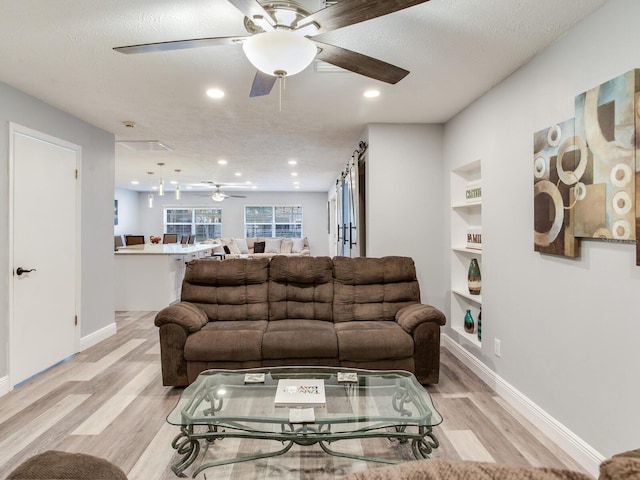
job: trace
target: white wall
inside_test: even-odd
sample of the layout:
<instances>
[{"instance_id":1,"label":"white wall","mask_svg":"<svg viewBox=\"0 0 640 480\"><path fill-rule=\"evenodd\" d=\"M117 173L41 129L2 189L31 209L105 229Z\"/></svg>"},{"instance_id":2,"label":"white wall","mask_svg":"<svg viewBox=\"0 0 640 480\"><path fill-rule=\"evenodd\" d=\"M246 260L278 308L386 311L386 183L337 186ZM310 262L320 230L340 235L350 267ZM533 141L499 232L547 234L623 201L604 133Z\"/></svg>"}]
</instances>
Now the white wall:
<instances>
[{"instance_id":1,"label":"white wall","mask_svg":"<svg viewBox=\"0 0 640 480\"><path fill-rule=\"evenodd\" d=\"M443 171L442 160L442 126L417 124L370 124L365 135L368 141L366 181L367 257L379 257L391 255L408 256L414 258L421 290L421 300L444 310L447 285L441 280L446 263L442 253L444 249L444 219L443 215L444 195L442 184Z\"/></svg>"},{"instance_id":2,"label":"white wall","mask_svg":"<svg viewBox=\"0 0 640 480\"><path fill-rule=\"evenodd\" d=\"M483 207L483 342L481 361L604 456L639 446L640 417L637 406L640 395L637 367L640 362L640 316L637 309L640 287L640 267L635 266L635 247L583 240L581 259L570 260L533 252L533 132L574 116L574 96L640 65L640 31L637 27L640 5L637 0L612 0L581 23L554 45L447 123L444 138L445 169L442 178L448 192L450 169L478 158L482 159ZM502 355L499 359L492 354L495 337L501 340Z\"/></svg>"},{"instance_id":3,"label":"white wall","mask_svg":"<svg viewBox=\"0 0 640 480\"><path fill-rule=\"evenodd\" d=\"M112 324L114 320L113 295L113 239L112 235L113 215L114 142L112 134L96 128L19 91L5 84L0 83L0 192L0 253L0 271L10 272L8 245L8 185L9 122L13 122L81 146L82 150L80 201L81 205L80 232L81 238L81 281L80 304L81 336L85 337ZM9 275L5 274L0 277L0 377L7 374L8 302Z\"/></svg>"},{"instance_id":4,"label":"white wall","mask_svg":"<svg viewBox=\"0 0 640 480\"><path fill-rule=\"evenodd\" d=\"M329 255L327 236L327 193L251 192L227 192L230 194L245 195L247 198L228 198L220 203L216 203L206 196L199 196L182 191L181 200L175 200L172 191L161 197L155 195L153 208L148 208L147 199L147 192L138 194L137 211L137 223L127 233L133 233L144 234L147 242L150 235L162 236L163 230L163 206L197 206L202 205L222 207L222 237L244 237L244 205L301 205L303 209L303 235L309 239L311 255L316 256Z\"/></svg>"},{"instance_id":5,"label":"white wall","mask_svg":"<svg viewBox=\"0 0 640 480\"><path fill-rule=\"evenodd\" d=\"M133 234L137 229L139 224L138 213L138 192L120 188L116 188L114 192L114 199L118 200L118 225L114 225L114 235Z\"/></svg>"}]
</instances>

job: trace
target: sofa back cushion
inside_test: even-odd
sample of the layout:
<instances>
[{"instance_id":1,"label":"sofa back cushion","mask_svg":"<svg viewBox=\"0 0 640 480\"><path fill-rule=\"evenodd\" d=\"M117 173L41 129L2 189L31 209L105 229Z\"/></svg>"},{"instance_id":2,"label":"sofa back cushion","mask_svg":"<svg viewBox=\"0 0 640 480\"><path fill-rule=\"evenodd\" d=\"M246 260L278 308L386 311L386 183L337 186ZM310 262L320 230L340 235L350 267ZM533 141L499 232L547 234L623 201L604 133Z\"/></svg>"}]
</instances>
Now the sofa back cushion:
<instances>
[{"instance_id":1,"label":"sofa back cushion","mask_svg":"<svg viewBox=\"0 0 640 480\"><path fill-rule=\"evenodd\" d=\"M270 269L269 290L270 313L269 321L289 319L302 319L332 321L333 282L332 275L332 260L328 257L305 257L276 256L271 259Z\"/></svg>"},{"instance_id":2,"label":"sofa back cushion","mask_svg":"<svg viewBox=\"0 0 640 480\"><path fill-rule=\"evenodd\" d=\"M413 260L409 257L390 256L379 258L361 258L333 257L334 293L333 316L334 322L393 320L397 311L402 307L420 302L420 292Z\"/></svg>"},{"instance_id":3,"label":"sofa back cushion","mask_svg":"<svg viewBox=\"0 0 640 480\"><path fill-rule=\"evenodd\" d=\"M229 259L222 261L205 259L192 261L187 264L182 289L181 300L196 304L206 312L209 321L226 320L267 320L269 311L268 304L268 285L269 259Z\"/></svg>"}]
</instances>

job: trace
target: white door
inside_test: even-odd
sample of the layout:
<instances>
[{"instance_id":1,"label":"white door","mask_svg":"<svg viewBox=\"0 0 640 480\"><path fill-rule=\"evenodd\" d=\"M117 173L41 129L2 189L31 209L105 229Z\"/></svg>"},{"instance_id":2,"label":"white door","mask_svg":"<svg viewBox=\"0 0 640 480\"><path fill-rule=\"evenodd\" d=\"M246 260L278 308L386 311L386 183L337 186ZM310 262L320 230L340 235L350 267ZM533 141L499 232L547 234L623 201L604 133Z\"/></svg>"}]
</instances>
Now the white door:
<instances>
[{"instance_id":1,"label":"white door","mask_svg":"<svg viewBox=\"0 0 640 480\"><path fill-rule=\"evenodd\" d=\"M77 234L77 187L76 172L80 157L80 147L12 124L10 143L11 192L10 199L10 254L13 273L11 278L9 368L11 389L17 384L68 357L76 352ZM20 269L34 271L24 273Z\"/></svg>"}]
</instances>

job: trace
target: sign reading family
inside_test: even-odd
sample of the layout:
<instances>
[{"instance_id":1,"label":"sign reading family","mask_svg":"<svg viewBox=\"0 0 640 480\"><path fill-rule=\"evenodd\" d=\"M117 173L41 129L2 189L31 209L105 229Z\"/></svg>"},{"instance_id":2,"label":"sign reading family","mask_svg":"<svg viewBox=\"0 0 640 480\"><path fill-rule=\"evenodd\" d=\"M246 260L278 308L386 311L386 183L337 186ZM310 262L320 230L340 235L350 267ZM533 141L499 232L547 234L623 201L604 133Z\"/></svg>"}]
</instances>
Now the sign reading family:
<instances>
[{"instance_id":1,"label":"sign reading family","mask_svg":"<svg viewBox=\"0 0 640 480\"><path fill-rule=\"evenodd\" d=\"M534 133L534 249L540 252L572 257L580 256L579 238L590 238L636 244L636 264L640 266L640 246L637 241L640 236L640 187L640 163L636 158L636 138L640 138L640 119L636 114L640 109L640 69L635 69L575 97L575 117Z\"/></svg>"}]
</instances>

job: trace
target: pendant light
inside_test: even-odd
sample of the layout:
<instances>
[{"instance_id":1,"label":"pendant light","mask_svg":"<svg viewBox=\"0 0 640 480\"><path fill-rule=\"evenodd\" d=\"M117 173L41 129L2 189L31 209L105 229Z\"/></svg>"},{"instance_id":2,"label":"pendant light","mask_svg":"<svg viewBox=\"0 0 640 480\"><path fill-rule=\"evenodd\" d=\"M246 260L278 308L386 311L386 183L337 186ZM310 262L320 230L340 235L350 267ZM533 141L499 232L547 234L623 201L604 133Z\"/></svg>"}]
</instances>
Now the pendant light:
<instances>
[{"instance_id":1,"label":"pendant light","mask_svg":"<svg viewBox=\"0 0 640 480\"><path fill-rule=\"evenodd\" d=\"M176 201L181 199L181 195L180 186L178 182L176 185L175 196ZM176 174L178 174L182 171L179 169L177 169L175 170Z\"/></svg>"},{"instance_id":2,"label":"pendant light","mask_svg":"<svg viewBox=\"0 0 640 480\"><path fill-rule=\"evenodd\" d=\"M147 194L148 208L153 208L154 195L151 192ZM153 172L147 172L148 175L152 176L153 174Z\"/></svg>"},{"instance_id":3,"label":"pendant light","mask_svg":"<svg viewBox=\"0 0 640 480\"><path fill-rule=\"evenodd\" d=\"M158 166L160 166L160 171L161 171L160 175L160 179L158 187L158 195L160 196L164 196L164 181L162 177L162 168L164 165L164 163L158 163Z\"/></svg>"}]
</instances>

